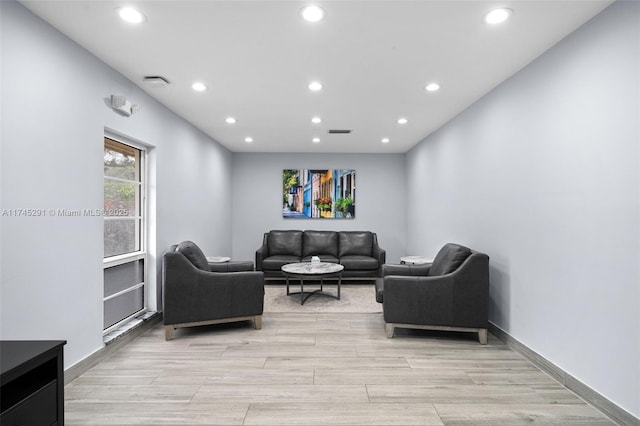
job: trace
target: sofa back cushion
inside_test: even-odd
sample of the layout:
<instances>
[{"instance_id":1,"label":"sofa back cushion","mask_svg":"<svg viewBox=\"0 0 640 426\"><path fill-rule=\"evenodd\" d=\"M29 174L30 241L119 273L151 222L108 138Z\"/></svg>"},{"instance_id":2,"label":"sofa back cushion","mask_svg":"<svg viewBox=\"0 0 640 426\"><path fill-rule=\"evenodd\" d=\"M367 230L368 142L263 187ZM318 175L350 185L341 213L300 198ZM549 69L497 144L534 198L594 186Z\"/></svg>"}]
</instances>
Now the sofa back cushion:
<instances>
[{"instance_id":1,"label":"sofa back cushion","mask_svg":"<svg viewBox=\"0 0 640 426\"><path fill-rule=\"evenodd\" d=\"M330 255L338 258L338 233L334 231L310 231L308 230L303 232L302 249L303 257L319 255Z\"/></svg>"},{"instance_id":2,"label":"sofa back cushion","mask_svg":"<svg viewBox=\"0 0 640 426\"><path fill-rule=\"evenodd\" d=\"M269 256L280 255L288 255L300 257L302 256L302 231L296 230L273 230L269 232L267 240Z\"/></svg>"},{"instance_id":3,"label":"sofa back cushion","mask_svg":"<svg viewBox=\"0 0 640 426\"><path fill-rule=\"evenodd\" d=\"M372 256L373 238L372 233L367 231L342 231L338 232L339 248L339 257L350 255Z\"/></svg>"},{"instance_id":4,"label":"sofa back cushion","mask_svg":"<svg viewBox=\"0 0 640 426\"><path fill-rule=\"evenodd\" d=\"M447 243L440 250L437 254L429 270L428 276L441 276L452 272L459 268L462 264L471 254L471 250L468 248L457 244Z\"/></svg>"},{"instance_id":5,"label":"sofa back cushion","mask_svg":"<svg viewBox=\"0 0 640 426\"><path fill-rule=\"evenodd\" d=\"M175 251L180 253L186 257L196 268L206 271L211 271L207 260L205 255L199 247L194 242L190 241L184 241L177 245Z\"/></svg>"}]
</instances>

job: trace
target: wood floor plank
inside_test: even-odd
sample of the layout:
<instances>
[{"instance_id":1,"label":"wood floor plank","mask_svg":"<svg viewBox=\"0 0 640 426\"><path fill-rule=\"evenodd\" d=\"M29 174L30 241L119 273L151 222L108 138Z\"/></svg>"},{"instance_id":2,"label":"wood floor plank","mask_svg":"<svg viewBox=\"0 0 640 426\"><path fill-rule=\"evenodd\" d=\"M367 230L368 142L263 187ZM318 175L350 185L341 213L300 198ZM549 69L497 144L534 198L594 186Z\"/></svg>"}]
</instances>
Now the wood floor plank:
<instances>
[{"instance_id":1,"label":"wood floor plank","mask_svg":"<svg viewBox=\"0 0 640 426\"><path fill-rule=\"evenodd\" d=\"M560 404L584 404L584 401L572 392L567 391L567 389L558 383L552 383L554 384L542 385L531 385L531 388L542 397L547 403Z\"/></svg>"},{"instance_id":2,"label":"wood floor plank","mask_svg":"<svg viewBox=\"0 0 640 426\"><path fill-rule=\"evenodd\" d=\"M487 425L516 425L537 423L546 424L570 425L579 424L594 426L599 425L610 425L614 424L593 408L585 404L576 405L544 404L471 404L467 405L451 404L435 404L436 409L445 424L467 424L476 426Z\"/></svg>"},{"instance_id":3,"label":"wood floor plank","mask_svg":"<svg viewBox=\"0 0 640 426\"><path fill-rule=\"evenodd\" d=\"M470 372L476 372L487 371L496 372L519 371L539 371L532 364L524 359L474 359L470 357L466 359L445 359L441 357L419 358L410 358L406 358L409 367L416 369L435 369L439 370L444 369L461 369Z\"/></svg>"},{"instance_id":4,"label":"wood floor plank","mask_svg":"<svg viewBox=\"0 0 640 426\"><path fill-rule=\"evenodd\" d=\"M244 346L231 346L226 349L222 356L224 358L253 357L251 356L262 357L306 356L317 357L357 357L356 349L352 347L337 346L289 347L285 347L277 345L246 345Z\"/></svg>"},{"instance_id":5,"label":"wood floor plank","mask_svg":"<svg viewBox=\"0 0 640 426\"><path fill-rule=\"evenodd\" d=\"M422 348L418 347L412 349L408 348L395 347L386 345L377 347L369 345L358 345L357 350L358 356L362 357L389 356L403 356L409 359L416 359L422 357L428 357L434 359L456 359L460 360L473 359L486 359L491 360L502 359L507 360L522 359L522 357L507 349L495 348L480 348L471 351L463 347L458 349L429 346L429 342L425 342L425 344Z\"/></svg>"},{"instance_id":6,"label":"wood floor plank","mask_svg":"<svg viewBox=\"0 0 640 426\"><path fill-rule=\"evenodd\" d=\"M194 425L223 426L242 425L250 404L242 403L228 403L208 404L186 403L173 403L137 402L133 404L127 402L89 403L67 402L65 406L65 426L103 426L126 425L144 426L167 425Z\"/></svg>"},{"instance_id":7,"label":"wood floor plank","mask_svg":"<svg viewBox=\"0 0 640 426\"><path fill-rule=\"evenodd\" d=\"M433 406L429 404L371 404L367 403L335 404L320 403L312 405L294 403L292 404L251 404L244 425L274 426L289 426L293 425L308 426L323 426L327 425L350 426L372 426L381 425L390 426L435 425L443 425Z\"/></svg>"},{"instance_id":8,"label":"wood floor plank","mask_svg":"<svg viewBox=\"0 0 640 426\"><path fill-rule=\"evenodd\" d=\"M300 384L311 385L314 383L314 370L310 368L305 369L290 369L286 370L278 369L269 369L241 370L225 371L214 374L208 374L205 380L205 384L209 385L214 384L218 385L237 384L262 385L302 385Z\"/></svg>"},{"instance_id":9,"label":"wood floor plank","mask_svg":"<svg viewBox=\"0 0 640 426\"><path fill-rule=\"evenodd\" d=\"M474 383L483 385L492 384L523 384L527 385L536 384L551 384L556 383L550 376L538 370L524 371L500 370L502 371L473 371L468 373L469 376Z\"/></svg>"},{"instance_id":10,"label":"wood floor plank","mask_svg":"<svg viewBox=\"0 0 640 426\"><path fill-rule=\"evenodd\" d=\"M402 368L410 367L404 357L373 357L369 358L357 357L323 357L302 356L298 357L270 357L266 359L265 368L276 369L297 369L306 367L315 369L330 368L334 368L338 366L343 370L386 368Z\"/></svg>"},{"instance_id":11,"label":"wood floor plank","mask_svg":"<svg viewBox=\"0 0 640 426\"><path fill-rule=\"evenodd\" d=\"M312 404L323 402L331 402L343 404L358 402L369 402L365 385L346 385L342 386L330 385L259 385L261 386L232 384L227 386L211 385L204 385L200 387L193 397L192 401L198 403L207 403L223 401L242 401L251 403L280 402Z\"/></svg>"},{"instance_id":12,"label":"wood floor plank","mask_svg":"<svg viewBox=\"0 0 640 426\"><path fill-rule=\"evenodd\" d=\"M118 374L113 370L131 370L148 368L150 364L154 364L162 365L163 369L161 375L168 371L178 371L182 374L189 375L198 375L209 369L232 368L236 369L261 367L265 364L266 357L256 357L241 357L233 359L206 357L201 359L181 360L177 358L168 357L159 362L155 360L153 362L144 358L132 359L109 359L93 368L108 371L114 371L114 374Z\"/></svg>"},{"instance_id":13,"label":"wood floor plank","mask_svg":"<svg viewBox=\"0 0 640 426\"><path fill-rule=\"evenodd\" d=\"M85 385L73 383L65 388L65 401L74 402L102 403L109 402L148 402L165 403L169 402L186 403L190 402L201 386L197 385L137 385L133 386L129 385Z\"/></svg>"},{"instance_id":14,"label":"wood floor plank","mask_svg":"<svg viewBox=\"0 0 640 426\"><path fill-rule=\"evenodd\" d=\"M317 384L328 384L339 385L354 384L377 385L421 385L427 383L432 385L441 384L451 385L474 384L465 372L461 370L430 370L424 369L419 371L408 368L388 368L366 369L358 369L348 370L336 368L330 369L316 369L314 383Z\"/></svg>"},{"instance_id":15,"label":"wood floor plank","mask_svg":"<svg viewBox=\"0 0 640 426\"><path fill-rule=\"evenodd\" d=\"M524 386L495 385L497 386L463 385L376 385L367 385L367 390L371 402L382 403L444 403L455 401L461 405L470 404L494 403L498 404L535 403L545 403L544 398L532 389Z\"/></svg>"},{"instance_id":16,"label":"wood floor plank","mask_svg":"<svg viewBox=\"0 0 640 426\"><path fill-rule=\"evenodd\" d=\"M102 386L125 385L131 386L140 385L150 385L156 380L157 376L140 375L130 374L112 374L110 375L88 375L79 377L73 382L73 386L78 386L82 385L87 386Z\"/></svg>"}]
</instances>

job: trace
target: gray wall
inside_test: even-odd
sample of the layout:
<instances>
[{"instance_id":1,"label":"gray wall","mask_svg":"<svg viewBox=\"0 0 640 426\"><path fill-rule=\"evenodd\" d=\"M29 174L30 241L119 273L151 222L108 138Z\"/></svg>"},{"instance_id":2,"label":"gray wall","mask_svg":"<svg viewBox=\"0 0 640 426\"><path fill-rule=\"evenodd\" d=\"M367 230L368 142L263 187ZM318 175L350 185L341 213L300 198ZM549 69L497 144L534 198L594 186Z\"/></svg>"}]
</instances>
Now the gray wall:
<instances>
[{"instance_id":1,"label":"gray wall","mask_svg":"<svg viewBox=\"0 0 640 426\"><path fill-rule=\"evenodd\" d=\"M103 136L107 128L149 145L151 210L158 213L151 217L151 235L149 284L153 295L157 285L158 256L169 244L184 239L195 239L208 252L229 252L231 248L231 212L221 207L231 205L231 153L142 92L139 88L15 2L1 1L1 27L1 209L101 209L103 201ZM102 286L103 222L101 217L3 217L1 222L0 339L66 339L65 364L69 367L102 347ZM104 101L112 94L124 95L142 107L140 113L128 118L115 114ZM154 297L150 307L158 307Z\"/></svg>"},{"instance_id":2,"label":"gray wall","mask_svg":"<svg viewBox=\"0 0 640 426\"><path fill-rule=\"evenodd\" d=\"M491 321L516 339L633 414L640 417L640 272L639 147L640 5L636 2L617 2L417 146L407 156L407 250L414 254L434 254L445 241L456 241L488 253L491 259Z\"/></svg>"},{"instance_id":3,"label":"gray wall","mask_svg":"<svg viewBox=\"0 0 640 426\"><path fill-rule=\"evenodd\" d=\"M312 154L258 154L234 153L233 158L233 258L253 260L257 248L261 245L263 233L273 229L365 230L369 230L377 233L379 243L386 251L388 262L398 262L400 256L404 256L405 238L404 155ZM283 219L282 214L282 169L310 168L356 169L356 214L354 219Z\"/></svg>"}]
</instances>

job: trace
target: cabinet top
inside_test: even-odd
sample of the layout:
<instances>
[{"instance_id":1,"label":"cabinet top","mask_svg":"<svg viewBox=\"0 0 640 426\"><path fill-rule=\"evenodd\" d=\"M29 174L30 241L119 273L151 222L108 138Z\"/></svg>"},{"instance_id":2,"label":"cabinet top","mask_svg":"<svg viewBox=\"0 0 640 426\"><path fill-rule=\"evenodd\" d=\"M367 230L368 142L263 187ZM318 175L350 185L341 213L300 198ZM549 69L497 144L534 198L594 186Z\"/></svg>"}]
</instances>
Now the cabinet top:
<instances>
[{"instance_id":1,"label":"cabinet top","mask_svg":"<svg viewBox=\"0 0 640 426\"><path fill-rule=\"evenodd\" d=\"M48 354L53 353L66 344L66 340L46 341L14 341L2 340L0 343L0 368L2 376L23 364L41 356L48 358Z\"/></svg>"}]
</instances>

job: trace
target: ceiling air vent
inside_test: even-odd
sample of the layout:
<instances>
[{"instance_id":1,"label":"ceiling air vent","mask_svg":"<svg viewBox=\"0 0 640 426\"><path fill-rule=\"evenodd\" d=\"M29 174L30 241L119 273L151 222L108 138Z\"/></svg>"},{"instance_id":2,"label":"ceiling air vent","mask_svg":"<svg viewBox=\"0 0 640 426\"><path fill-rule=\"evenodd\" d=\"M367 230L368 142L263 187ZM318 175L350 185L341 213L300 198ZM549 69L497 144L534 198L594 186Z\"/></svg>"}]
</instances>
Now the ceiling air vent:
<instances>
[{"instance_id":1,"label":"ceiling air vent","mask_svg":"<svg viewBox=\"0 0 640 426\"><path fill-rule=\"evenodd\" d=\"M163 88L168 86L169 85L169 81L163 77L159 76L145 76L142 81L150 87L155 88Z\"/></svg>"},{"instance_id":2,"label":"ceiling air vent","mask_svg":"<svg viewBox=\"0 0 640 426\"><path fill-rule=\"evenodd\" d=\"M331 129L327 131L330 134L347 134L351 133L351 130L341 129Z\"/></svg>"}]
</instances>

